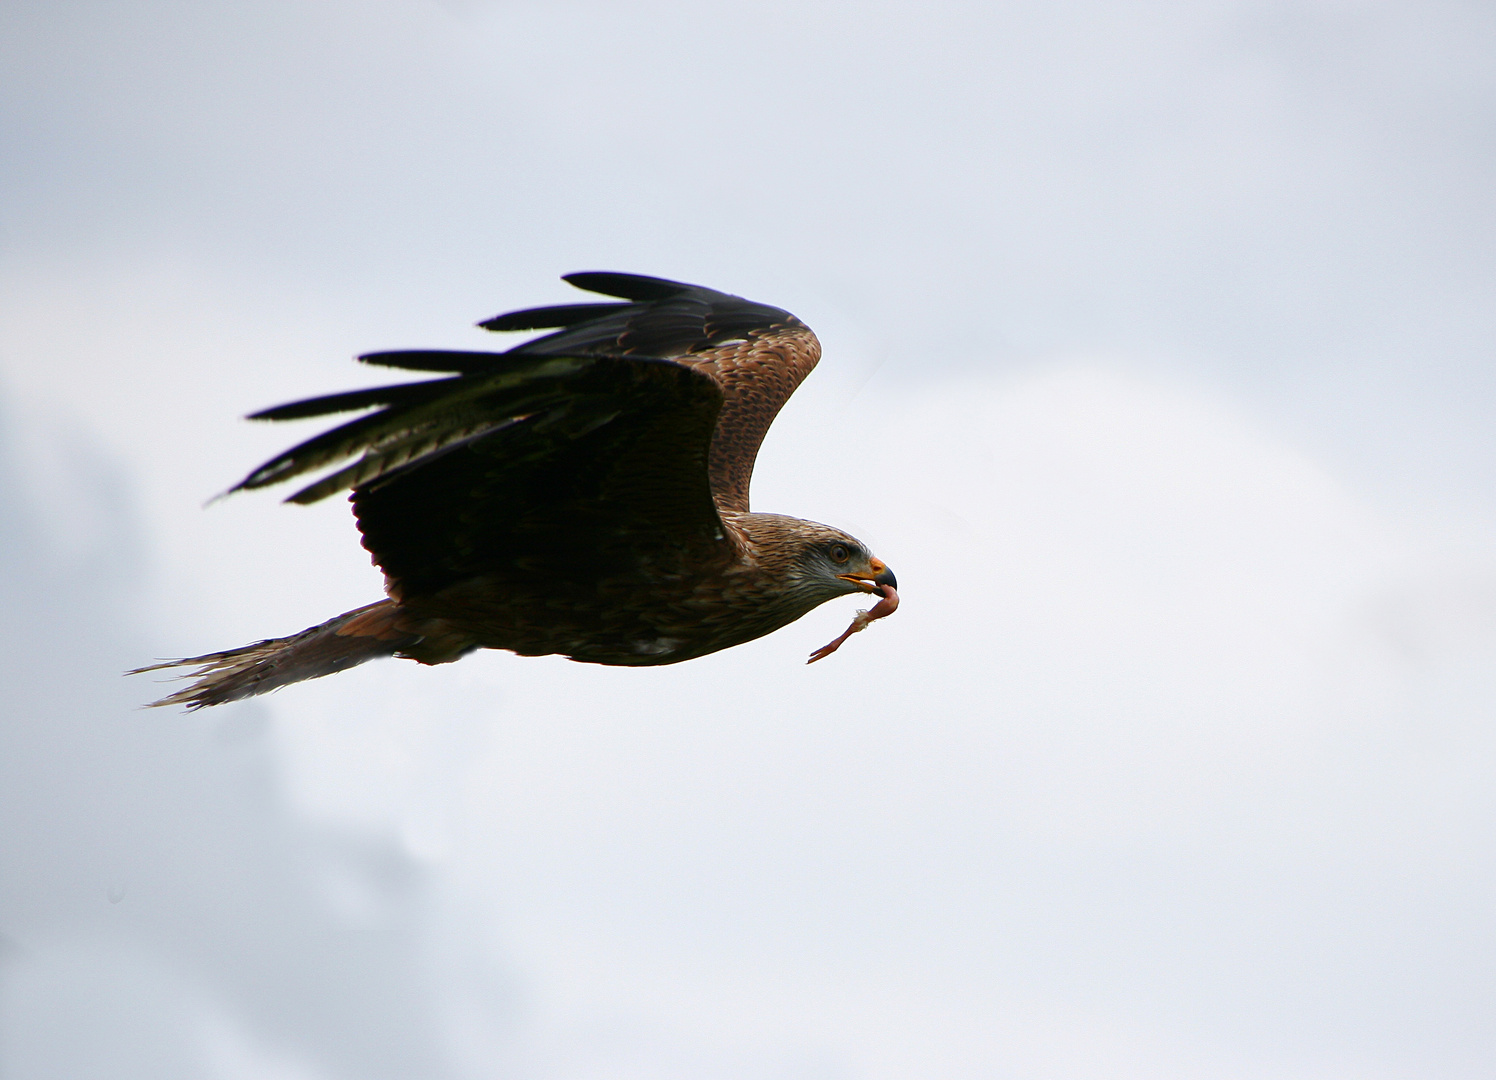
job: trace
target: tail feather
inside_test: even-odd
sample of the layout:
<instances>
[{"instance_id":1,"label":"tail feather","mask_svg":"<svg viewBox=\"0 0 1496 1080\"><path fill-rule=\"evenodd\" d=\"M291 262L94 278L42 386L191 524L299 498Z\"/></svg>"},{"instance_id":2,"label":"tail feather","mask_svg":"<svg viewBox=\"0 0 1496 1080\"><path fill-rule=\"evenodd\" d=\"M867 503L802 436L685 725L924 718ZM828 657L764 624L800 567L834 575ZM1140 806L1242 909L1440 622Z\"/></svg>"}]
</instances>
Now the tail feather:
<instances>
[{"instance_id":1,"label":"tail feather","mask_svg":"<svg viewBox=\"0 0 1496 1080\"><path fill-rule=\"evenodd\" d=\"M179 676L196 680L185 688L152 703L151 707L184 705L189 711L257 695L300 681L322 677L416 646L422 637L398 629L395 625L396 604L388 599L346 613L289 637L260 641L236 649L150 665L127 673L133 674L177 668L198 668Z\"/></svg>"}]
</instances>

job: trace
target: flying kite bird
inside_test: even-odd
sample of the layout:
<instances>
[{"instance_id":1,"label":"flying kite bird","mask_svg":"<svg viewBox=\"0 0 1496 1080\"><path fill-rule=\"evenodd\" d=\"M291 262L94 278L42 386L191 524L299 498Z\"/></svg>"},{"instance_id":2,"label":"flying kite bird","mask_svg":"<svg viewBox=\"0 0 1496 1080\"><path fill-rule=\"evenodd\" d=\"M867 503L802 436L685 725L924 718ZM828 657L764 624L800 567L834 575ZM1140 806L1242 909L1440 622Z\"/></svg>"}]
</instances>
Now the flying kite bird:
<instances>
[{"instance_id":1,"label":"flying kite bird","mask_svg":"<svg viewBox=\"0 0 1496 1080\"><path fill-rule=\"evenodd\" d=\"M194 709L236 700L392 655L440 665L483 647L622 666L664 665L698 657L769 634L834 597L864 591L881 597L841 638L811 656L819 660L870 620L892 613L898 602L894 574L857 539L828 525L749 510L749 484L758 448L778 411L820 358L820 344L810 329L786 311L698 286L619 272L569 274L564 281L621 302L572 304L517 311L478 324L491 331L553 330L502 353L432 350L380 352L359 357L365 364L444 374L448 377L324 396L264 410L250 418L280 421L375 409L290 449L256 469L230 491L261 488L339 465L286 500L306 505L348 489L365 548L384 573L387 598L287 637L137 670L195 667L192 684L154 704Z\"/></svg>"}]
</instances>

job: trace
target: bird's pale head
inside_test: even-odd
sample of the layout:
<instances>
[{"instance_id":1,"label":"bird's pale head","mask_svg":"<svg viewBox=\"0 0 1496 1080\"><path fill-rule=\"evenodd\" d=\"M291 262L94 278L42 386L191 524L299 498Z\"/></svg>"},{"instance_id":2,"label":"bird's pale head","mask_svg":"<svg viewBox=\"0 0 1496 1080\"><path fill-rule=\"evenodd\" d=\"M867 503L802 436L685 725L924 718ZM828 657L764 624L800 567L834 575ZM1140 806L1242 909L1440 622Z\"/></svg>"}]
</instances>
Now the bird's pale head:
<instances>
[{"instance_id":1,"label":"bird's pale head","mask_svg":"<svg viewBox=\"0 0 1496 1080\"><path fill-rule=\"evenodd\" d=\"M860 541L844 531L818 523L780 515L753 514L744 516L751 545L761 567L775 578L785 594L803 613L830 599L855 592L875 593L880 585L897 586L893 572Z\"/></svg>"}]
</instances>

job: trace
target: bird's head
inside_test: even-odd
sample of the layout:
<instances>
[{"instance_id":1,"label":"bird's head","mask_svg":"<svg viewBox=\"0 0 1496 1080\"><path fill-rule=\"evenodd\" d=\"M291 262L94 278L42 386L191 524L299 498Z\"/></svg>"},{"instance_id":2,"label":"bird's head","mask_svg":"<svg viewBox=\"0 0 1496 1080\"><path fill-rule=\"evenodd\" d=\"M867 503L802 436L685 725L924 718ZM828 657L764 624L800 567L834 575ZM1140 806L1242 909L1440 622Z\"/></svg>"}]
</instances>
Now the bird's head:
<instances>
[{"instance_id":1,"label":"bird's head","mask_svg":"<svg viewBox=\"0 0 1496 1080\"><path fill-rule=\"evenodd\" d=\"M769 542L756 544L761 560L769 552L780 565L773 567L788 592L796 597L806 610L835 597L856 592L876 593L881 585L898 586L893 572L860 541L842 530L813 522L776 515L755 515L754 539Z\"/></svg>"}]
</instances>

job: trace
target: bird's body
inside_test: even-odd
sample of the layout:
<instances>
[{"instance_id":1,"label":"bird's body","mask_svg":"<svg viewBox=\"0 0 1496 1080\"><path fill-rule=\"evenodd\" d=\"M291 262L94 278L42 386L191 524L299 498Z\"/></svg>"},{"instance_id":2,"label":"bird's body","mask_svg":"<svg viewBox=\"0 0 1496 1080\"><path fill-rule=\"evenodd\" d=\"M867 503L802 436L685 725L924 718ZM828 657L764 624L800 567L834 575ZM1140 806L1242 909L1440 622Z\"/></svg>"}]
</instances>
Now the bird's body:
<instances>
[{"instance_id":1,"label":"bird's body","mask_svg":"<svg viewBox=\"0 0 1496 1080\"><path fill-rule=\"evenodd\" d=\"M676 663L740 644L781 628L832 597L859 591L892 593L893 575L854 538L830 526L749 510L748 492L755 454L778 409L819 360L819 342L788 312L695 286L622 274L579 274L566 280L628 302L571 305L510 313L479 325L495 330L556 329L504 353L417 351L367 354L366 363L454 374L446 378L312 399L256 413L255 418L282 420L375 408L379 409L272 458L233 490L262 487L355 458L289 499L306 503L349 489L365 546L384 572L388 598L293 636L160 666L198 665L197 682L160 702L200 707L251 695L389 654L440 664L482 647L626 667Z\"/></svg>"},{"instance_id":2,"label":"bird's body","mask_svg":"<svg viewBox=\"0 0 1496 1080\"><path fill-rule=\"evenodd\" d=\"M755 639L793 622L827 599L813 578L803 587L785 587L802 576L780 539L815 535L827 545L849 542L847 535L812 522L775 515L725 512L724 533L732 538L709 559L694 563L682 558L644 556L607 574L580 582L563 580L550 573L536 575L531 567L480 576L401 604L398 625L423 635L424 641L403 651L432 663L477 648L498 648L526 655L562 654L578 661L621 666L654 666L692 659Z\"/></svg>"}]
</instances>

